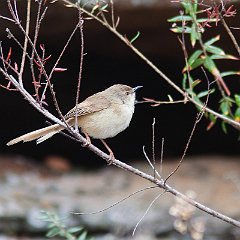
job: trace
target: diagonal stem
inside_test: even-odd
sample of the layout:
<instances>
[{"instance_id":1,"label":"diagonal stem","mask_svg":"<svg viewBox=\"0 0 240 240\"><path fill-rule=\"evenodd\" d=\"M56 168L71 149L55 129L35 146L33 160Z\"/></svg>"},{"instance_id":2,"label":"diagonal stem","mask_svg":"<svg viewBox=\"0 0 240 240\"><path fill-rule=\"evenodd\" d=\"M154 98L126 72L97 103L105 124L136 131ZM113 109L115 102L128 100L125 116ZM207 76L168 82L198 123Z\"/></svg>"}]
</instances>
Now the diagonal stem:
<instances>
[{"instance_id":1,"label":"diagonal stem","mask_svg":"<svg viewBox=\"0 0 240 240\"><path fill-rule=\"evenodd\" d=\"M22 57L21 65L19 73L19 82L21 86L23 86L22 77L24 69L26 57L27 48L28 42L27 35L29 35L30 18L31 4L31 0L28 0L27 5L27 11L26 26L25 30L26 34L24 40L23 52Z\"/></svg>"}]
</instances>

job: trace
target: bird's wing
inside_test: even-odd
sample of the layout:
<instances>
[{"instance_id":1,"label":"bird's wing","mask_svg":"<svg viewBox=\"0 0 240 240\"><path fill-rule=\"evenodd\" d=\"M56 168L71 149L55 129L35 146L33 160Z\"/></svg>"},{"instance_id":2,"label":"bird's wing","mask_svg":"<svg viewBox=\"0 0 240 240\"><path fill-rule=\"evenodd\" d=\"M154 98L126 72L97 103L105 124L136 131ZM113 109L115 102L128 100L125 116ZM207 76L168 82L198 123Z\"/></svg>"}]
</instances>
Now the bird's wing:
<instances>
[{"instance_id":1,"label":"bird's wing","mask_svg":"<svg viewBox=\"0 0 240 240\"><path fill-rule=\"evenodd\" d=\"M107 108L111 105L110 101L105 98L107 97L102 96L102 95L98 93L89 97L82 102L77 105L77 107L72 108L65 116L65 118L66 120L76 116L76 110L77 112L77 116L81 116L95 112L100 111ZM96 100L97 97L97 102Z\"/></svg>"}]
</instances>

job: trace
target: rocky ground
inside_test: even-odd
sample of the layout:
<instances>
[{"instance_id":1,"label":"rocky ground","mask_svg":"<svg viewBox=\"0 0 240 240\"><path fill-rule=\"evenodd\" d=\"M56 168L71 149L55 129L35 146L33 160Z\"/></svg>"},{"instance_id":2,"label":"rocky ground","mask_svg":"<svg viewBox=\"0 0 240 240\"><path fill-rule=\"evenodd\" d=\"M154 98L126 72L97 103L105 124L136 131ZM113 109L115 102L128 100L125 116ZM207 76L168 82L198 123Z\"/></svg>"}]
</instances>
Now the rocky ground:
<instances>
[{"instance_id":1,"label":"rocky ground","mask_svg":"<svg viewBox=\"0 0 240 240\"><path fill-rule=\"evenodd\" d=\"M21 157L0 157L0 239L45 239L46 224L40 220L41 210L54 211L61 216L69 216L65 223L73 226L80 225L85 227L96 240L129 239L147 240L162 239L200 239L203 233L205 239L213 240L222 239L235 240L240 239L240 230L228 224L190 207L166 193L157 199L139 225L132 239L132 233L134 228L154 199L162 191L157 189L146 190L131 197L117 205L101 213L81 216L71 215L73 211L89 213L103 209L113 204L138 190L151 185L147 181L113 166L107 166L94 171L75 169L66 160L56 157L50 157L42 164L38 164ZM169 184L183 193L187 192L192 196L196 195L198 201L210 207L236 219L240 220L240 161L239 157L231 158L207 156L203 157L187 158L177 173L169 180ZM171 160L166 160L163 166L163 173L166 177L176 166L177 161ZM149 165L143 160L132 164L136 167L150 173Z\"/></svg>"}]
</instances>

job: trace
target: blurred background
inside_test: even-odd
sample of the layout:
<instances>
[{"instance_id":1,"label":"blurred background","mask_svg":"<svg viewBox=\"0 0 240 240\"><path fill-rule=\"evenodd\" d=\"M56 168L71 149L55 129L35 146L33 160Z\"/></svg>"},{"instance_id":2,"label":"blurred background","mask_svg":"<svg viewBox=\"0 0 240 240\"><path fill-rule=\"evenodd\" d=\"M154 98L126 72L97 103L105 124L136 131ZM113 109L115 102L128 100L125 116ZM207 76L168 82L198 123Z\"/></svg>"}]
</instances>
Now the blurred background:
<instances>
[{"instance_id":1,"label":"blurred background","mask_svg":"<svg viewBox=\"0 0 240 240\"><path fill-rule=\"evenodd\" d=\"M0 157L0 165L2 180L0 184L2 195L0 212L2 219L0 230L4 237L11 236L26 237L30 228L30 236L38 238L38 231L44 231L36 219L39 208L50 209L56 207L61 214L80 209L90 212L108 205L147 183L111 167L107 167L104 161L79 144L59 134L38 146L33 142L6 147L6 142L27 132L46 126L46 119L29 105L19 93L0 89L1 120ZM187 153L188 161L181 172L171 181L183 191L192 190L200 195L200 199L213 207L218 202L217 209L236 217L240 218L239 205L239 167L240 161L239 132L229 126L228 134L224 134L219 123L209 131L205 130L210 122L204 118L197 128ZM139 101L144 97L167 101L170 94L174 100L181 100L181 96L173 89L114 35L94 20L84 20L84 60L80 96L81 100L116 83L128 84L133 87L139 85L145 86L136 94ZM190 103L175 105L162 105L154 108L147 104L138 104L129 128L114 138L107 140L117 158L148 170L141 147L145 144L147 152L151 155L152 133L152 122L155 117L155 136L156 158L160 157L161 139L165 139L163 160L167 162L165 176L173 170L182 154L193 126L197 112L194 106ZM184 65L184 55L176 35L170 31L171 25L166 20L179 14L180 8L179 4L168 0L127 0L115 2L115 15L120 16L119 31L131 39L139 30L140 36L133 44L165 73L171 79L180 87L182 78L181 72ZM140 197L139 204L133 199L117 210L112 209L103 216L80 218L81 222L91 233L101 235L102 239L127 239L133 227L142 215L142 207L146 208L153 198L152 194ZM47 68L51 69L77 22L79 13L73 8L66 8L61 2L47 3L48 9L40 30L39 42L45 45L46 55L51 55ZM53 81L56 96L63 113L74 107L79 67L80 41L77 33L71 42L58 66L67 69L67 71L54 74ZM176 237L171 239L189 239L171 232L176 216L169 215L169 209L174 203L174 199L168 195L163 203L165 207L159 215L150 214L142 228L142 234L137 235L136 239L170 239L166 236ZM0 37L5 55L12 46L12 61L20 63L21 53L14 40L7 38L6 27L19 39L24 37L14 24L0 19ZM215 220L207 239L240 239L239 231L219 221ZM237 55L228 35L220 24L207 30L204 36L208 39L221 33L219 44L228 54ZM239 69L239 61L219 61L219 69ZM233 92L239 92L240 78L235 77L226 82ZM26 1L18 1L17 6L20 19L25 22ZM0 15L9 16L7 1L0 1ZM235 17L227 19L229 26L239 27L239 14ZM31 16L32 20L36 19L37 5L33 0ZM56 114L50 95L48 95L48 110ZM32 83L28 79L29 74L26 69L24 84L30 88ZM129 217L129 212L134 213L128 226L124 219ZM216 106L215 96L210 96L211 106ZM196 72L201 80L205 78L202 72ZM239 40L240 33L239 29L233 32ZM104 149L100 142L94 140L93 143ZM104 226L96 226L104 220L108 219ZM213 235L219 231L220 225L222 230L218 236ZM76 216L72 221L76 224L79 220ZM236 2L235 7L238 11L240 4ZM230 192L225 192L225 184ZM216 196L208 195L216 191ZM209 185L206 191L201 188ZM104 197L109 194L108 202ZM31 25L32 33L35 25ZM113 219L120 219L113 223ZM24 227L22 220L24 216Z\"/></svg>"}]
</instances>

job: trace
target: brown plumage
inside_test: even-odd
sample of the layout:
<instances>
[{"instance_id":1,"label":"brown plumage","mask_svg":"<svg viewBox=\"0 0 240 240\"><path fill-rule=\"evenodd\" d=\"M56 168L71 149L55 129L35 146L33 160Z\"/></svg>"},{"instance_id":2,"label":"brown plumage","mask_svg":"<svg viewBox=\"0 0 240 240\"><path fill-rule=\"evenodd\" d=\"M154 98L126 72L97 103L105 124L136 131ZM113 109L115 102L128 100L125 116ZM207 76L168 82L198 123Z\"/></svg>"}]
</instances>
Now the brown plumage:
<instances>
[{"instance_id":1,"label":"brown plumage","mask_svg":"<svg viewBox=\"0 0 240 240\"><path fill-rule=\"evenodd\" d=\"M77 122L83 133L93 138L100 139L104 139L108 138L113 137L120 132L124 130L129 126L132 116L134 112L135 98L135 90L140 87L132 88L126 85L117 84L112 86L101 92L99 92L87 98L69 111L65 116L66 120L70 126L74 126L75 122L75 116L77 110ZM25 142L31 141L37 139L37 143L41 143L54 135L64 129L63 127L58 124L56 124L25 134L8 142L7 145L9 146L17 143L22 141Z\"/></svg>"}]
</instances>

